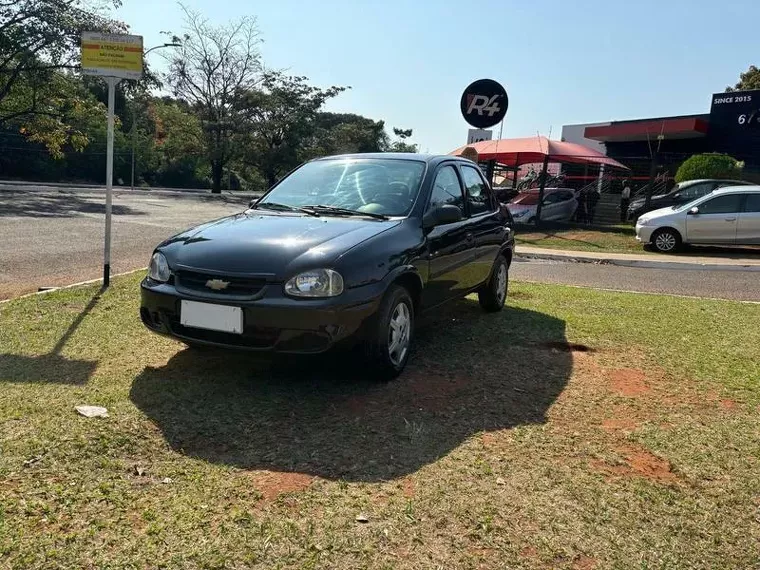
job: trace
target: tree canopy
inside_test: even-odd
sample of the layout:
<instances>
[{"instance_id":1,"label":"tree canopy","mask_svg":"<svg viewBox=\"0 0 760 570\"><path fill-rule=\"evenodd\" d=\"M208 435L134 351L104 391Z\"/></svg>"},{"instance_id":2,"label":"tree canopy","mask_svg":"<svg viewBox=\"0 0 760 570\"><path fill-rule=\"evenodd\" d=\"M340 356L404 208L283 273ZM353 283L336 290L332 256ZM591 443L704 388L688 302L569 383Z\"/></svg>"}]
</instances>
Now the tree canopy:
<instances>
[{"instance_id":1,"label":"tree canopy","mask_svg":"<svg viewBox=\"0 0 760 570\"><path fill-rule=\"evenodd\" d=\"M760 69L754 65L750 65L748 70L741 73L739 81L732 87L727 87L726 92L742 91L760 89Z\"/></svg>"},{"instance_id":2,"label":"tree canopy","mask_svg":"<svg viewBox=\"0 0 760 570\"><path fill-rule=\"evenodd\" d=\"M223 25L213 24L201 14L184 7L185 19L182 34L171 41L182 44L166 54L167 72L159 77L146 68L146 79L139 82L122 80L116 91L114 178L117 185L131 182L133 155L135 184L182 187L265 189L304 160L330 154L386 151L415 152L411 129L394 128L389 136L384 122L354 114L329 112L323 107L349 87L339 86L315 87L306 77L265 68L260 52L261 37L254 17L244 17ZM111 18L109 8L118 5L118 0L51 0L0 0L0 176L42 180L103 182L106 140L106 88L101 78L80 75L78 64L81 31L129 32L127 25ZM155 94L157 87L169 90Z\"/></svg>"}]
</instances>

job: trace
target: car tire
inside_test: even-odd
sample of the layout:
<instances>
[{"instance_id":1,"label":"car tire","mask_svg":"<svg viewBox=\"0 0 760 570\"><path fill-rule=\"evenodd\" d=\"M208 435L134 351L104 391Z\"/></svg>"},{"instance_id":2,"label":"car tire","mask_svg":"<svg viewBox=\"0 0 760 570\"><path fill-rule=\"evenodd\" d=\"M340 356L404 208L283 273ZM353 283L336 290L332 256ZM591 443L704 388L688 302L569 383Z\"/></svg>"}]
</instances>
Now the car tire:
<instances>
[{"instance_id":1,"label":"car tire","mask_svg":"<svg viewBox=\"0 0 760 570\"><path fill-rule=\"evenodd\" d=\"M371 363L373 372L377 379L387 381L396 378L403 370L409 358L414 332L414 303L407 289L398 285L391 285L387 291L377 312L375 322L365 346L368 359Z\"/></svg>"},{"instance_id":2,"label":"car tire","mask_svg":"<svg viewBox=\"0 0 760 570\"><path fill-rule=\"evenodd\" d=\"M496 312L501 311L505 304L508 292L508 285L509 281L508 270L508 266L505 258L500 254L494 263L489 279L478 292L478 299L481 306L486 312Z\"/></svg>"},{"instance_id":3,"label":"car tire","mask_svg":"<svg viewBox=\"0 0 760 570\"><path fill-rule=\"evenodd\" d=\"M652 246L657 252L664 253L673 253L679 250L682 245L682 239L678 231L671 228L662 228L657 230L652 234L651 239Z\"/></svg>"}]
</instances>

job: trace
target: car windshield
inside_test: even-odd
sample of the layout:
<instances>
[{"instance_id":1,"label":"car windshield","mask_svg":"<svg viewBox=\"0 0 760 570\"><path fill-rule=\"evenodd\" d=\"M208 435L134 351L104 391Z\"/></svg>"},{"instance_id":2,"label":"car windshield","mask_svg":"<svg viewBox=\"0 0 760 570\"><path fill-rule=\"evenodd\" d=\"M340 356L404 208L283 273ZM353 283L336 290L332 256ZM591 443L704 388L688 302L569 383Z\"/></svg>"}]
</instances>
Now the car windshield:
<instances>
[{"instance_id":1,"label":"car windshield","mask_svg":"<svg viewBox=\"0 0 760 570\"><path fill-rule=\"evenodd\" d=\"M268 204L280 209L284 206L294 208L304 208L314 206L328 206L318 209L320 215L343 215L355 212L385 216L405 216L410 212L417 195L425 168L425 163L416 160L350 158L346 159L320 160L305 164L283 180L254 207L265 208Z\"/></svg>"},{"instance_id":2,"label":"car windshield","mask_svg":"<svg viewBox=\"0 0 760 570\"><path fill-rule=\"evenodd\" d=\"M521 194L511 200L510 204L529 205L538 205L538 194L534 193L524 193L526 194Z\"/></svg>"}]
</instances>

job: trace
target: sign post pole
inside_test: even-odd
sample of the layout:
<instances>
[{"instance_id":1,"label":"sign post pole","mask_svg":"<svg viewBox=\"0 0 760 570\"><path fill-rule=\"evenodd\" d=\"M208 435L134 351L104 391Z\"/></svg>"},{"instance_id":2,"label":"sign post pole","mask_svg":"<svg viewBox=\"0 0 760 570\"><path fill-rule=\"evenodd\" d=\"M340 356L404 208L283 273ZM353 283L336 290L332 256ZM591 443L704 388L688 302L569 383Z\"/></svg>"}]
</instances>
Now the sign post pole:
<instances>
[{"instance_id":1,"label":"sign post pole","mask_svg":"<svg viewBox=\"0 0 760 570\"><path fill-rule=\"evenodd\" d=\"M107 143L106 168L106 189L105 222L104 257L103 278L103 287L108 287L110 283L110 261L111 239L112 207L113 160L114 128L115 87L119 83L119 79L114 77L107 77L108 91Z\"/></svg>"},{"instance_id":2,"label":"sign post pole","mask_svg":"<svg viewBox=\"0 0 760 570\"><path fill-rule=\"evenodd\" d=\"M108 87L106 178L105 229L104 249L103 288L108 287L110 283L110 270L112 206L113 164L115 88L121 79L139 80L142 76L143 66L143 44L141 36L110 34L94 32L82 32L81 41L82 74L103 77Z\"/></svg>"}]
</instances>

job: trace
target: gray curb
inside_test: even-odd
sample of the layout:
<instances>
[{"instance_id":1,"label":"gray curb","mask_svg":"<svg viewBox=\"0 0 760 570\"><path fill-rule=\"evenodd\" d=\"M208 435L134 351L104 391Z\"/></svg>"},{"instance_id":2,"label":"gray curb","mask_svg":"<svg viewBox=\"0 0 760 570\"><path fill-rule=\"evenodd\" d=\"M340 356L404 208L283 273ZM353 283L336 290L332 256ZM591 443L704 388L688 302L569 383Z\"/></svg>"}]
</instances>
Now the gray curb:
<instances>
[{"instance_id":1,"label":"gray curb","mask_svg":"<svg viewBox=\"0 0 760 570\"><path fill-rule=\"evenodd\" d=\"M665 261L653 261L633 259L587 257L580 255L572 255L548 253L522 253L515 251L515 259L529 260L533 259L577 263L588 263L592 264L657 269L698 270L705 271L741 271L760 272L760 265L749 265L722 263L708 263Z\"/></svg>"}]
</instances>

